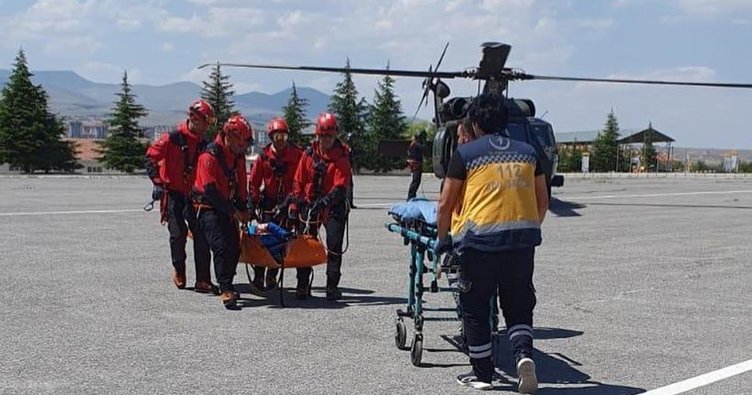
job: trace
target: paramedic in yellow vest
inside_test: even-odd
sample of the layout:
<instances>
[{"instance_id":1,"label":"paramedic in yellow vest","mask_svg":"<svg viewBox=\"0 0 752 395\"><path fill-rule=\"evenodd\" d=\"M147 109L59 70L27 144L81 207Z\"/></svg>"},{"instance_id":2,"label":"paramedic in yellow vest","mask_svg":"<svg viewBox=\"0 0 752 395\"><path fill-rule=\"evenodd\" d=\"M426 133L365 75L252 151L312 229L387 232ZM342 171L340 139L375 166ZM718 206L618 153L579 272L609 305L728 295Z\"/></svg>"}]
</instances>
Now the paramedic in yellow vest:
<instances>
[{"instance_id":1,"label":"paramedic in yellow vest","mask_svg":"<svg viewBox=\"0 0 752 395\"><path fill-rule=\"evenodd\" d=\"M534 249L542 241L540 227L548 207L548 196L544 174L535 150L528 144L510 139L506 131L507 111L502 97L490 94L483 94L474 100L468 115L477 139L458 146L450 161L438 208L438 253L452 251L459 255L464 278L469 282L469 288L459 294L463 312L463 324L472 368L472 372L456 377L460 384L478 389L491 389L493 375L491 334L488 319L490 312L489 301L498 287L501 306L518 375L518 392L534 393L538 386L533 357L533 310L537 302L533 283ZM461 208L452 221L452 211L458 204Z\"/></svg>"}]
</instances>

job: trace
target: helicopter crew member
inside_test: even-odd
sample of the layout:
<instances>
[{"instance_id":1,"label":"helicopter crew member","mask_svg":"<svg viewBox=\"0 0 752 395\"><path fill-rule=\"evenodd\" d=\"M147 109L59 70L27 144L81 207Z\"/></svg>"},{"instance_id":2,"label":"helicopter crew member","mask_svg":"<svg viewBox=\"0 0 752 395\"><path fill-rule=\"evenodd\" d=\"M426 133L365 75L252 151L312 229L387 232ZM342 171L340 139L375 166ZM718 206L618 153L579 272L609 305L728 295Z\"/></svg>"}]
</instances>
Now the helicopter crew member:
<instances>
[{"instance_id":1,"label":"helicopter crew member","mask_svg":"<svg viewBox=\"0 0 752 395\"><path fill-rule=\"evenodd\" d=\"M533 311L536 301L533 283L534 249L542 241L540 227L548 206L548 197L545 177L535 150L528 144L510 139L506 132L507 109L498 95L482 94L468 111L477 139L457 147L450 161L438 208L438 253L454 250L459 256L464 276L470 285L460 295L463 313L463 323L473 372L457 377L460 384L479 389L490 389L493 372L491 335L488 320L490 309L489 301L498 287L500 302L518 374L518 392L534 393L538 386L533 359ZM453 221L452 212L458 203L463 206ZM451 236L447 235L451 224Z\"/></svg>"},{"instance_id":2,"label":"helicopter crew member","mask_svg":"<svg viewBox=\"0 0 752 395\"><path fill-rule=\"evenodd\" d=\"M173 283L179 289L186 288L186 254L185 247L189 228L192 233L196 276L195 291L205 293L216 292L216 288L210 281L209 250L202 236L198 238L199 232L189 195L196 174L195 169L199 155L205 146L204 136L208 127L216 122L214 111L209 103L203 100L195 100L189 108L188 119L179 125L177 129L165 134L147 149L145 168L153 184L152 200L159 200L162 223L167 223L170 236L169 240L173 269Z\"/></svg>"},{"instance_id":3,"label":"helicopter crew member","mask_svg":"<svg viewBox=\"0 0 752 395\"><path fill-rule=\"evenodd\" d=\"M213 254L215 274L221 292L220 299L226 308L234 308L238 297L232 284L240 254L238 223L247 223L249 219L247 207L247 183L245 161L245 153L249 145L253 142L251 125L242 116L236 115L229 118L216 138L199 157L196 178L193 188L193 203L197 212L198 222L203 235Z\"/></svg>"},{"instance_id":4,"label":"helicopter crew member","mask_svg":"<svg viewBox=\"0 0 752 395\"><path fill-rule=\"evenodd\" d=\"M305 220L309 220L320 219L326 230L327 266L326 299L331 300L341 299L341 293L338 287L341 275L342 251L345 227L348 216L346 193L351 176L348 148L336 136L338 129L336 117L329 113L322 113L317 120L315 128L317 139L305 150L296 172L293 187L293 193L299 205L291 205L288 213L290 217L299 217ZM298 282L295 295L300 299L304 299L310 296L310 282L311 268L300 268L298 272ZM318 223L311 228L314 233L318 231Z\"/></svg>"},{"instance_id":5,"label":"helicopter crew member","mask_svg":"<svg viewBox=\"0 0 752 395\"><path fill-rule=\"evenodd\" d=\"M411 182L409 188L407 199L408 201L411 199L416 197L418 189L420 185L422 176L423 154L424 147L426 136L426 131L422 131L416 135L414 135L408 149L407 161L409 169L411 173Z\"/></svg>"},{"instance_id":6,"label":"helicopter crew member","mask_svg":"<svg viewBox=\"0 0 752 395\"><path fill-rule=\"evenodd\" d=\"M272 142L265 147L252 167L248 180L249 200L249 206L252 216L255 210L260 210L259 221L264 222L275 222L288 230L292 230L296 223L287 218L287 210L290 200L287 196L291 194L293 181L303 150L298 146L288 141L289 128L287 122L282 118L273 118L267 126L268 134ZM267 269L262 266L254 266L254 279L251 285L258 291L266 289L270 290L276 288L278 269L274 268Z\"/></svg>"}]
</instances>

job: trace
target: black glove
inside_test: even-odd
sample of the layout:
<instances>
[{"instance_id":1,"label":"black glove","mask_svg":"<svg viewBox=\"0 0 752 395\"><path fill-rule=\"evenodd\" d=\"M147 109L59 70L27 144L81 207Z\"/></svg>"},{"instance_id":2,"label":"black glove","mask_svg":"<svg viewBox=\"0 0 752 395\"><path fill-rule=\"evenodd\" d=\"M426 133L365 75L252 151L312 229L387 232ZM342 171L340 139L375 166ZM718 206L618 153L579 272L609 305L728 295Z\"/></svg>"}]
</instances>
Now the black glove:
<instances>
[{"instance_id":1,"label":"black glove","mask_svg":"<svg viewBox=\"0 0 752 395\"><path fill-rule=\"evenodd\" d=\"M162 185L156 184L153 186L152 199L153 201L157 201L161 200L163 196L165 191Z\"/></svg>"},{"instance_id":2,"label":"black glove","mask_svg":"<svg viewBox=\"0 0 752 395\"><path fill-rule=\"evenodd\" d=\"M450 235L447 235L444 239L440 240L438 244L435 246L434 250L437 255L439 255L450 252L453 250L453 244L452 239Z\"/></svg>"}]
</instances>

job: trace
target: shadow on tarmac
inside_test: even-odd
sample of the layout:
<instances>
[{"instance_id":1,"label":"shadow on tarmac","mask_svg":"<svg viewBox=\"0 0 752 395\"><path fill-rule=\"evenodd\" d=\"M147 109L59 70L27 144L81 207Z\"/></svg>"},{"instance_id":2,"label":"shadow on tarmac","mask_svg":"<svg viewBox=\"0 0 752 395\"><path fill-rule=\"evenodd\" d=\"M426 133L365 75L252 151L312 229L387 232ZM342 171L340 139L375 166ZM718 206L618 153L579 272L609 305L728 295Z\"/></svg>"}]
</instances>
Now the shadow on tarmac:
<instances>
[{"instance_id":1,"label":"shadow on tarmac","mask_svg":"<svg viewBox=\"0 0 752 395\"><path fill-rule=\"evenodd\" d=\"M549 207L549 211L555 215L561 217L575 217L583 215L579 213L575 210L581 209L586 207L586 205L580 203L563 201L555 197L553 197L550 202Z\"/></svg>"},{"instance_id":2,"label":"shadow on tarmac","mask_svg":"<svg viewBox=\"0 0 752 395\"><path fill-rule=\"evenodd\" d=\"M325 297L325 287L312 287L313 295L305 300L296 300L295 288L285 287L283 291L284 297L284 308L280 302L280 291L277 289L257 294L252 293L250 285L246 283L235 284L236 291L240 292L241 296L238 302L238 308L245 308L265 307L274 308L317 309L340 309L352 306L376 306L404 304L404 297L395 297L373 296L374 291L370 290L339 287L343 297L337 301L328 301Z\"/></svg>"},{"instance_id":3,"label":"shadow on tarmac","mask_svg":"<svg viewBox=\"0 0 752 395\"><path fill-rule=\"evenodd\" d=\"M582 364L560 353L552 353L548 354L536 349L533 355L536 366L537 377L541 386L536 393L541 394L630 395L646 392L643 388L607 384L592 380L588 374L580 370ZM512 361L510 345L505 332L501 331L496 338L495 353L497 372L494 379L494 390L516 392L517 388L516 378L516 369ZM582 335L582 331L557 328L534 328L534 335L536 340L544 340L570 338ZM441 335L441 338L449 344L451 348L424 348L424 352L433 353L439 353L454 352L465 353L460 336ZM423 362L420 367L427 368L470 367L470 363L458 364L438 364ZM556 387L547 387L546 384L558 385Z\"/></svg>"},{"instance_id":4,"label":"shadow on tarmac","mask_svg":"<svg viewBox=\"0 0 752 395\"><path fill-rule=\"evenodd\" d=\"M533 355L536 366L536 371L539 383L543 384L535 394L577 394L594 395L598 394L611 395L630 395L645 392L645 389L641 388L608 384L592 380L590 376L581 370L582 364L560 353L545 353L535 349ZM508 380L507 377L516 377L516 370L511 355L511 348L505 331L501 331L497 337L496 369L506 374L505 375L496 374L501 383L501 386L495 386L495 390L516 391L516 380ZM580 336L584 332L558 328L534 328L534 335L536 340L542 340L566 338ZM559 387L546 387L545 384L555 384Z\"/></svg>"}]
</instances>

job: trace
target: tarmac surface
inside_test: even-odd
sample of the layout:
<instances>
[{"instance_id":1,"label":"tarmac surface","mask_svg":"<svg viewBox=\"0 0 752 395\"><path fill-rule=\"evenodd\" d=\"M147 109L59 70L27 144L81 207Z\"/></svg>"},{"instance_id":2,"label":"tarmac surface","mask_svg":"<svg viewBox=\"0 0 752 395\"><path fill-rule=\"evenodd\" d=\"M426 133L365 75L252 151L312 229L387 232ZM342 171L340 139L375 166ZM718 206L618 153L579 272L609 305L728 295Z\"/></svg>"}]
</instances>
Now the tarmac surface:
<instances>
[{"instance_id":1,"label":"tarmac surface","mask_svg":"<svg viewBox=\"0 0 752 395\"><path fill-rule=\"evenodd\" d=\"M329 303L323 298L324 266L317 266L313 300L297 301L289 289L286 308L279 308L277 292L264 296L250 295L244 267L240 265L235 279L243 298L240 311L226 311L216 297L173 288L167 230L158 224L158 213L141 211L152 189L143 177L0 177L0 274L0 393L58 394L63 393L265 393L333 394L473 393L455 383L455 376L470 370L467 358L453 345L458 323L428 321L425 325L423 367L412 367L409 351L397 350L393 339L395 310L404 307L409 252L398 235L386 231L388 204L403 200L410 180L406 177L355 177L357 209L351 213L349 248L343 260L343 301ZM554 189L554 201L543 228L544 242L536 254L536 355L541 394L637 394L676 383L752 359L752 243L752 180L688 179L604 179L568 180L564 188ZM692 394L752 394L752 371L748 371L685 393ZM428 307L443 309L435 314L451 318L453 302L450 292L424 295ZM514 393L515 384L505 352L496 393ZM438 197L438 180L425 175L422 192L430 199ZM286 286L294 286L294 271L287 270ZM188 260L189 287L193 284L192 257ZM412 321L408 321L408 345L412 336Z\"/></svg>"}]
</instances>

